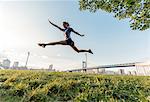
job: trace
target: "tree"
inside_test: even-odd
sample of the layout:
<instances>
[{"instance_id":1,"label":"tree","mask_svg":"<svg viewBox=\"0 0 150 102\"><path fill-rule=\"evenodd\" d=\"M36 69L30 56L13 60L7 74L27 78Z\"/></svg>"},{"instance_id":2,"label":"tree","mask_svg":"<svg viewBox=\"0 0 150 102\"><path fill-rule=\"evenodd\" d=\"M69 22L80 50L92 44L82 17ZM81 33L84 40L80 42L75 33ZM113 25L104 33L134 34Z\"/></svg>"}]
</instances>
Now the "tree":
<instances>
[{"instance_id":1,"label":"tree","mask_svg":"<svg viewBox=\"0 0 150 102\"><path fill-rule=\"evenodd\" d=\"M80 10L89 10L91 12L95 12L100 9L110 13L112 13L115 15L113 16L119 19L119 20L127 18L129 18L130 26L133 30L140 30L142 31L147 29L150 28L150 0L79 0Z\"/></svg>"}]
</instances>

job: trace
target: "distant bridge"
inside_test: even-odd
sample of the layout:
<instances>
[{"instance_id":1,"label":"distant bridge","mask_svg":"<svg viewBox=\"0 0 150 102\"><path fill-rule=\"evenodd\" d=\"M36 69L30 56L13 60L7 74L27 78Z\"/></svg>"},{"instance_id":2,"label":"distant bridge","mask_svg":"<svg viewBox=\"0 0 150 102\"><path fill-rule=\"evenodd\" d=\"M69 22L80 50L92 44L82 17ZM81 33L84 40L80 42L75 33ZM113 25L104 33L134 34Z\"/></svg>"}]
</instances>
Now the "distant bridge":
<instances>
[{"instance_id":1,"label":"distant bridge","mask_svg":"<svg viewBox=\"0 0 150 102\"><path fill-rule=\"evenodd\" d=\"M144 62L136 62L132 63L127 63L119 64L105 65L98 66L92 67L83 68L75 69L68 70L65 72L89 72L93 71L97 73L99 73L99 69L103 69L114 68L119 68L123 67L121 68L131 67L135 67L136 69L136 75L144 75L148 76L146 75L150 76L150 63Z\"/></svg>"},{"instance_id":2,"label":"distant bridge","mask_svg":"<svg viewBox=\"0 0 150 102\"><path fill-rule=\"evenodd\" d=\"M138 63L140 62L135 62L133 63L127 63L119 64L105 65L98 66L94 67L90 67L77 69L67 70L67 72L77 72L90 70L99 69L112 68L125 67L132 67L136 66L137 63Z\"/></svg>"}]
</instances>

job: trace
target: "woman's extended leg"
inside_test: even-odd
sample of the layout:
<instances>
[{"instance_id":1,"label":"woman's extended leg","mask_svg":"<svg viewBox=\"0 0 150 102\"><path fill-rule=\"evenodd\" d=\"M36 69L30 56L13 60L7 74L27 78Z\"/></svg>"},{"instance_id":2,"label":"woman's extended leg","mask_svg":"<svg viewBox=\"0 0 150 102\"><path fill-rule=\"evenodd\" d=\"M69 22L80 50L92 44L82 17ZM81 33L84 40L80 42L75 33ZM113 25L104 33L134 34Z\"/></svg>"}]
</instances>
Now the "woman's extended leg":
<instances>
[{"instance_id":1,"label":"woman's extended leg","mask_svg":"<svg viewBox=\"0 0 150 102\"><path fill-rule=\"evenodd\" d=\"M82 50L84 49L79 50L75 45L71 45L71 46L75 51L79 53L82 52L88 52L92 54L94 53L90 50L92 49L86 50Z\"/></svg>"},{"instance_id":2,"label":"woman's extended leg","mask_svg":"<svg viewBox=\"0 0 150 102\"><path fill-rule=\"evenodd\" d=\"M43 43L39 43L38 45L43 47L44 48L46 47L44 46L51 45L67 45L67 43L64 39L63 41L54 42L46 43L47 44Z\"/></svg>"}]
</instances>

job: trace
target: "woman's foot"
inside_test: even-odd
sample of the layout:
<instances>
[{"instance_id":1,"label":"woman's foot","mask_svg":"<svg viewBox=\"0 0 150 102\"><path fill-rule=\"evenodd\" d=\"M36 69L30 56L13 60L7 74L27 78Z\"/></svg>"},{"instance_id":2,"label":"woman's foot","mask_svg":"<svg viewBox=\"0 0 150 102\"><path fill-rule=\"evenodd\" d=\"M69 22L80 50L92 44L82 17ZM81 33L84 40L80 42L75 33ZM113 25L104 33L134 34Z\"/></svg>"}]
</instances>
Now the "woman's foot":
<instances>
[{"instance_id":1,"label":"woman's foot","mask_svg":"<svg viewBox=\"0 0 150 102\"><path fill-rule=\"evenodd\" d=\"M39 43L38 45L44 48L45 48L46 44L43 44Z\"/></svg>"},{"instance_id":2,"label":"woman's foot","mask_svg":"<svg viewBox=\"0 0 150 102\"><path fill-rule=\"evenodd\" d=\"M89 53L93 54L94 53L90 50L92 49L89 49Z\"/></svg>"}]
</instances>

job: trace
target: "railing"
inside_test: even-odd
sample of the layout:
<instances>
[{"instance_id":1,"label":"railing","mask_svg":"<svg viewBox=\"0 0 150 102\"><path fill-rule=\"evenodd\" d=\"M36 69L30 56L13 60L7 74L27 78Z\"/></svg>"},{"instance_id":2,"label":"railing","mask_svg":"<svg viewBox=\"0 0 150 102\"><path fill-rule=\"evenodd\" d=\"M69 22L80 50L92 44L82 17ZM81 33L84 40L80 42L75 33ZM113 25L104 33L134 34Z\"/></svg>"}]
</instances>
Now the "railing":
<instances>
[{"instance_id":1,"label":"railing","mask_svg":"<svg viewBox=\"0 0 150 102\"><path fill-rule=\"evenodd\" d=\"M89 70L98 69L111 68L125 67L133 67L138 63L140 62L135 62L133 63L126 63L120 64L106 65L99 66L91 67L83 68L77 69L67 70L67 72L71 72L80 71L84 71Z\"/></svg>"}]
</instances>

